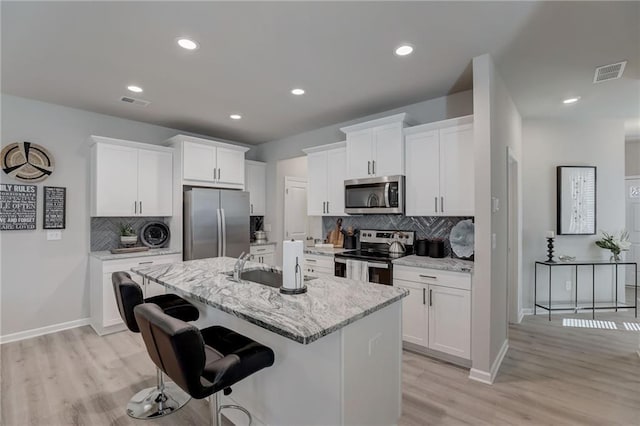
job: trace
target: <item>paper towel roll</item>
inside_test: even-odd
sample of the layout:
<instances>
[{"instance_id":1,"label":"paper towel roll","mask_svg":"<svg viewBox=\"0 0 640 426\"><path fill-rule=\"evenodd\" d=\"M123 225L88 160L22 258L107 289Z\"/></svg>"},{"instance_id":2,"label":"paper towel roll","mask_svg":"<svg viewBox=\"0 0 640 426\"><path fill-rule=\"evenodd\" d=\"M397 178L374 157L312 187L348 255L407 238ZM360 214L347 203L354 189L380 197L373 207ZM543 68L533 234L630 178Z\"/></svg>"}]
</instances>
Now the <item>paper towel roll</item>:
<instances>
[{"instance_id":1,"label":"paper towel roll","mask_svg":"<svg viewBox=\"0 0 640 426\"><path fill-rule=\"evenodd\" d=\"M287 289L296 289L301 287L304 280L303 272L304 254L304 242L300 240L288 240L283 242L283 287Z\"/></svg>"}]
</instances>

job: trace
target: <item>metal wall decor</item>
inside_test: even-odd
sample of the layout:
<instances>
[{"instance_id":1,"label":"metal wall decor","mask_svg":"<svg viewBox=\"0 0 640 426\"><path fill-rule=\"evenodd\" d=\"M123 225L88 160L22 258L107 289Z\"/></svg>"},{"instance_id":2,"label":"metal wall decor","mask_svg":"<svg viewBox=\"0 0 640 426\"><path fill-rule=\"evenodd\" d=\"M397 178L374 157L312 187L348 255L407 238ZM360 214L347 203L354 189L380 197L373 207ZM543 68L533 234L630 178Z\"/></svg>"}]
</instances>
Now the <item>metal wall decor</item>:
<instances>
[{"instance_id":1,"label":"metal wall decor","mask_svg":"<svg viewBox=\"0 0 640 426\"><path fill-rule=\"evenodd\" d=\"M32 230L36 229L37 195L37 187L34 185L12 184L0 184L0 230Z\"/></svg>"},{"instance_id":2,"label":"metal wall decor","mask_svg":"<svg viewBox=\"0 0 640 426\"><path fill-rule=\"evenodd\" d=\"M557 166L557 234L562 235L592 235L596 233L596 167L590 166Z\"/></svg>"},{"instance_id":3,"label":"metal wall decor","mask_svg":"<svg viewBox=\"0 0 640 426\"><path fill-rule=\"evenodd\" d=\"M53 156L42 146L29 142L23 142L13 143L4 147L0 153L1 161L1 166L4 172L15 179L27 182L39 182L51 175L54 169L54 163Z\"/></svg>"},{"instance_id":4,"label":"metal wall decor","mask_svg":"<svg viewBox=\"0 0 640 426\"><path fill-rule=\"evenodd\" d=\"M43 229L65 229L66 225L66 188L62 187L52 187L44 186L43 201L44 206L43 213Z\"/></svg>"}]
</instances>

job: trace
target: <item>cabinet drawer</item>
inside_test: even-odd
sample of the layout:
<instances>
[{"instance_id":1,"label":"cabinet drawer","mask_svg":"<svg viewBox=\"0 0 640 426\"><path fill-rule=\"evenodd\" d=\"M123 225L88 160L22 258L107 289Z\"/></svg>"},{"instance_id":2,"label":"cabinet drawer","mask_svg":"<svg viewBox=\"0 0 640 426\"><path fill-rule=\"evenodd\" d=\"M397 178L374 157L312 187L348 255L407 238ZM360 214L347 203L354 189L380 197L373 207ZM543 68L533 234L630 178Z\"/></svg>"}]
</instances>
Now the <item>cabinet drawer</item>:
<instances>
[{"instance_id":1,"label":"cabinet drawer","mask_svg":"<svg viewBox=\"0 0 640 426\"><path fill-rule=\"evenodd\" d=\"M250 249L250 253L253 255L264 255L271 254L275 252L275 248L274 245L266 245L262 246L251 246Z\"/></svg>"},{"instance_id":2,"label":"cabinet drawer","mask_svg":"<svg viewBox=\"0 0 640 426\"><path fill-rule=\"evenodd\" d=\"M318 268L325 269L333 271L334 267L334 261L333 257L305 254L305 267Z\"/></svg>"},{"instance_id":3,"label":"cabinet drawer","mask_svg":"<svg viewBox=\"0 0 640 426\"><path fill-rule=\"evenodd\" d=\"M471 274L458 272L438 270L423 268L403 266L394 266L394 280L396 279L420 283L432 285L437 285L441 286L466 290L471 290Z\"/></svg>"},{"instance_id":4,"label":"cabinet drawer","mask_svg":"<svg viewBox=\"0 0 640 426\"><path fill-rule=\"evenodd\" d=\"M167 264L182 261L182 254L172 254L168 255L148 256L115 260L103 261L103 273L112 273L118 271L125 271L129 272L131 268L142 266L148 266L156 264Z\"/></svg>"}]
</instances>

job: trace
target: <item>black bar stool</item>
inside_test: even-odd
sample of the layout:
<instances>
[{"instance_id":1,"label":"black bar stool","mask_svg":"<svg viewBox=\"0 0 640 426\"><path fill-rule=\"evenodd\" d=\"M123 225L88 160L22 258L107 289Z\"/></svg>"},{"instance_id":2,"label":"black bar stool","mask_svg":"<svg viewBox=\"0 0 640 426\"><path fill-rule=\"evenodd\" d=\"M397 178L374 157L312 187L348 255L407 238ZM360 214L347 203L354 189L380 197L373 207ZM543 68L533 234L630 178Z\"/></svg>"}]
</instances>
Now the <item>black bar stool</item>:
<instances>
[{"instance_id":1,"label":"black bar stool","mask_svg":"<svg viewBox=\"0 0 640 426\"><path fill-rule=\"evenodd\" d=\"M219 326L214 326L199 330L194 326L165 314L160 307L151 303L144 303L133 310L148 352L153 362L182 388L194 398L202 399L210 395L211 425L221 426L220 410L227 408L242 410L248 417L250 426L252 419L250 413L242 407L235 405L219 405L218 392L222 389L225 395L231 394L231 386L243 379L274 363L274 353L271 349L229 329Z\"/></svg>"},{"instance_id":2,"label":"black bar stool","mask_svg":"<svg viewBox=\"0 0 640 426\"><path fill-rule=\"evenodd\" d=\"M196 321L199 317L199 311L195 306L179 296L174 294L164 294L144 299L142 290L138 284L132 280L128 273L120 271L112 274L112 280L116 301L121 317L130 331L138 333L140 332L134 313L134 308L138 305L148 302L156 304L163 312L172 317L187 321ZM162 371L157 368L157 387L143 389L134 395L130 400L127 406L127 414L132 418L143 419L158 418L169 414L183 407L191 398L174 383L165 383Z\"/></svg>"}]
</instances>

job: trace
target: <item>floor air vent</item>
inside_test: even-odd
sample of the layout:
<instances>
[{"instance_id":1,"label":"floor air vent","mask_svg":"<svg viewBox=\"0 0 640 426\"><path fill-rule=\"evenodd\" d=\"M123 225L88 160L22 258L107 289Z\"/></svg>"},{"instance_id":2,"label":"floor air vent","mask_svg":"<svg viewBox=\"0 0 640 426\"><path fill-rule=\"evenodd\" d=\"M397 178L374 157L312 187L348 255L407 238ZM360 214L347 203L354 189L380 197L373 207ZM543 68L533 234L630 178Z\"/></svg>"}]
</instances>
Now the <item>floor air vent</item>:
<instances>
[{"instance_id":1,"label":"floor air vent","mask_svg":"<svg viewBox=\"0 0 640 426\"><path fill-rule=\"evenodd\" d=\"M596 68L593 83L598 83L606 81L613 80L621 78L625 68L627 61L617 63L603 66Z\"/></svg>"},{"instance_id":2,"label":"floor air vent","mask_svg":"<svg viewBox=\"0 0 640 426\"><path fill-rule=\"evenodd\" d=\"M120 99L121 101L135 105L139 106L146 107L150 104L150 102L145 100L134 98L126 96L122 96Z\"/></svg>"}]
</instances>

